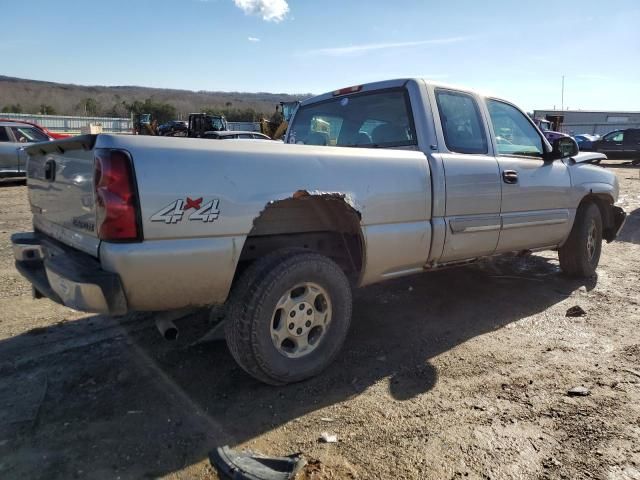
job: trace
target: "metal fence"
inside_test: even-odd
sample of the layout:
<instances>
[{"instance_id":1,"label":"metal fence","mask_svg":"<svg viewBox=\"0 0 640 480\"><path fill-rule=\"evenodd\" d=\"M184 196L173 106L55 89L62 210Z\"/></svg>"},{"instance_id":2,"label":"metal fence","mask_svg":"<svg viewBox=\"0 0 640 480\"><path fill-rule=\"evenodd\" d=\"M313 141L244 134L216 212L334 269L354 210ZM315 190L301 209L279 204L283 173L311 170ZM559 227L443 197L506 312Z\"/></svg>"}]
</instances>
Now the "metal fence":
<instances>
[{"instance_id":1,"label":"metal fence","mask_svg":"<svg viewBox=\"0 0 640 480\"><path fill-rule=\"evenodd\" d=\"M631 123L627 122L623 123L617 123L604 122L600 123L564 123L560 125L560 131L571 135L584 134L596 134L602 136L612 131L631 128L640 128L640 123Z\"/></svg>"},{"instance_id":2,"label":"metal fence","mask_svg":"<svg viewBox=\"0 0 640 480\"><path fill-rule=\"evenodd\" d=\"M44 127L54 132L65 133L80 133L81 127L89 126L89 124L97 124L101 125L105 133L132 133L132 121L128 118L98 117L65 116L55 115L24 114L10 113L0 113L0 118L5 118L15 120L21 120L35 123Z\"/></svg>"},{"instance_id":3,"label":"metal fence","mask_svg":"<svg viewBox=\"0 0 640 480\"><path fill-rule=\"evenodd\" d=\"M229 130L236 131L249 131L260 132L260 122L227 122Z\"/></svg>"}]
</instances>

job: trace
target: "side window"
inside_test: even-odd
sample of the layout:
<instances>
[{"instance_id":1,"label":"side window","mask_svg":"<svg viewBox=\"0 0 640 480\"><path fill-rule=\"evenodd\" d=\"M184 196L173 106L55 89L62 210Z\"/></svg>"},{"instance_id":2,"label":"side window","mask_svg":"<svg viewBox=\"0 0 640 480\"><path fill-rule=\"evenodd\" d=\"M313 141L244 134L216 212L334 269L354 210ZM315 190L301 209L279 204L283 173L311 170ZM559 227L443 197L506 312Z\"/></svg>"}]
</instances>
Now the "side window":
<instances>
[{"instance_id":1,"label":"side window","mask_svg":"<svg viewBox=\"0 0 640 480\"><path fill-rule=\"evenodd\" d=\"M544 152L543 141L537 130L523 113L511 105L499 101L488 99L487 105L493 128L497 146L497 153L500 155L515 155L524 156L541 157Z\"/></svg>"},{"instance_id":2,"label":"side window","mask_svg":"<svg viewBox=\"0 0 640 480\"><path fill-rule=\"evenodd\" d=\"M11 141L8 134L7 129L4 127L0 127L0 142L9 142Z\"/></svg>"},{"instance_id":3,"label":"side window","mask_svg":"<svg viewBox=\"0 0 640 480\"><path fill-rule=\"evenodd\" d=\"M238 134L236 138L243 139L251 139L254 137L250 134Z\"/></svg>"},{"instance_id":4,"label":"side window","mask_svg":"<svg viewBox=\"0 0 640 480\"><path fill-rule=\"evenodd\" d=\"M477 104L473 97L467 94L445 90L436 90L436 100L445 140L448 149L453 152L472 154L484 154L488 153L486 134Z\"/></svg>"},{"instance_id":5,"label":"side window","mask_svg":"<svg viewBox=\"0 0 640 480\"><path fill-rule=\"evenodd\" d=\"M624 132L620 131L621 132L613 132L607 135L602 139L605 141L610 142L614 142L618 143L623 142L624 138Z\"/></svg>"}]
</instances>

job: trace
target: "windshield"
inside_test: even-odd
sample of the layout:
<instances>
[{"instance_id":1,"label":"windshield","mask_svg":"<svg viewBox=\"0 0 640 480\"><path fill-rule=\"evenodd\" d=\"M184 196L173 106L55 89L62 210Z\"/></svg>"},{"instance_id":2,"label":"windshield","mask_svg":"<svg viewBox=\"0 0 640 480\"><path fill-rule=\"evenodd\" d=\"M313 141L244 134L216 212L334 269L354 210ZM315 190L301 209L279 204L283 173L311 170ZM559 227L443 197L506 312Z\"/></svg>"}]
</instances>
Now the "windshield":
<instances>
[{"instance_id":1,"label":"windshield","mask_svg":"<svg viewBox=\"0 0 640 480\"><path fill-rule=\"evenodd\" d=\"M222 131L227 130L226 122L225 122L224 118L220 117L211 117L211 122L212 130L217 131Z\"/></svg>"},{"instance_id":2,"label":"windshield","mask_svg":"<svg viewBox=\"0 0 640 480\"><path fill-rule=\"evenodd\" d=\"M397 147L417 144L413 123L409 110L408 98L404 89L396 89L334 98L323 102L299 107L291 125L288 141L296 144L360 147Z\"/></svg>"},{"instance_id":3,"label":"windshield","mask_svg":"<svg viewBox=\"0 0 640 480\"><path fill-rule=\"evenodd\" d=\"M547 121L541 120L539 122L539 126L541 130L546 131L551 130L551 123Z\"/></svg>"}]
</instances>

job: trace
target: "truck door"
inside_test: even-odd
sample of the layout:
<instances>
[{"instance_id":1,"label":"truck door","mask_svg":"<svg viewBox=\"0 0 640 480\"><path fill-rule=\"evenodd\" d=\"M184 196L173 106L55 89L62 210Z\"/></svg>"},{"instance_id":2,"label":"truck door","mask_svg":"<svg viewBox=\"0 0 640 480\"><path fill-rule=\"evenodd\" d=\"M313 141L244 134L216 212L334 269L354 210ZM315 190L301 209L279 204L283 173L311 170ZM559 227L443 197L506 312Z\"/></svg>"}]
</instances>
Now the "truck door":
<instances>
[{"instance_id":1,"label":"truck door","mask_svg":"<svg viewBox=\"0 0 640 480\"><path fill-rule=\"evenodd\" d=\"M500 227L500 181L498 163L490 150L489 133L483 120L477 98L470 94L448 89L436 88L434 92L442 131L441 147L438 156L444 167L446 184L446 203L445 212L446 234L444 247L440 262L460 260L491 254L495 251L498 242Z\"/></svg>"},{"instance_id":2,"label":"truck door","mask_svg":"<svg viewBox=\"0 0 640 480\"><path fill-rule=\"evenodd\" d=\"M496 151L500 172L502 191L501 217L502 227L496 252L503 252L555 245L561 242L567 236L570 229L570 204L571 182L567 166L560 160L550 162L543 160L544 142L539 132L528 117L513 105L498 100L488 99L486 103L494 134Z\"/></svg>"},{"instance_id":3,"label":"truck door","mask_svg":"<svg viewBox=\"0 0 640 480\"><path fill-rule=\"evenodd\" d=\"M619 158L623 155L624 149L625 132L621 130L608 133L598 144L597 150L611 158Z\"/></svg>"}]
</instances>

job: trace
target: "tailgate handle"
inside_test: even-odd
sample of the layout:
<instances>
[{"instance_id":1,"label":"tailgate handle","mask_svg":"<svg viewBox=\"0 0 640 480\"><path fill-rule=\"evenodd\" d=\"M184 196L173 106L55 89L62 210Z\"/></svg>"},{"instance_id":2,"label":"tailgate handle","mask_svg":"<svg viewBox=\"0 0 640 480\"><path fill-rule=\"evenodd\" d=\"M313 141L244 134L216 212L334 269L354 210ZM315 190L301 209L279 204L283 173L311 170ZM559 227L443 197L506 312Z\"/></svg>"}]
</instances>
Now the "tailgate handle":
<instances>
[{"instance_id":1,"label":"tailgate handle","mask_svg":"<svg viewBox=\"0 0 640 480\"><path fill-rule=\"evenodd\" d=\"M44 171L45 179L52 182L55 181L56 169L56 164L54 160L50 159L51 160L47 160L44 167Z\"/></svg>"}]
</instances>

